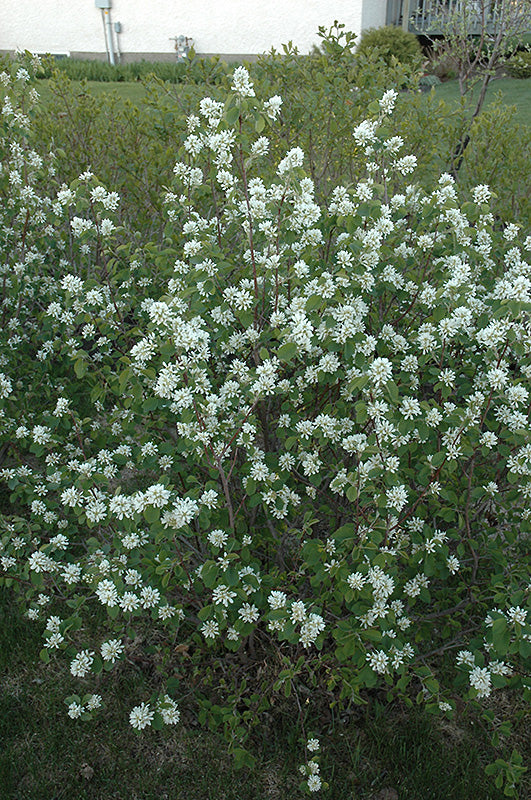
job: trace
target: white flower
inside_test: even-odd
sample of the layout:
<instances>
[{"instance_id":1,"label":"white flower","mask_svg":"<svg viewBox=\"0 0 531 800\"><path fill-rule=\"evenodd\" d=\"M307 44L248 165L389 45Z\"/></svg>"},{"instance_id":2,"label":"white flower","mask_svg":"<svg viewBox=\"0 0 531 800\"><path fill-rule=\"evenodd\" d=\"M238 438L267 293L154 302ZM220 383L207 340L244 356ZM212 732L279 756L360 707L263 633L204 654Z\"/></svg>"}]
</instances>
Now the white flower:
<instances>
[{"instance_id":1,"label":"white flower","mask_svg":"<svg viewBox=\"0 0 531 800\"><path fill-rule=\"evenodd\" d=\"M455 556L451 556L447 558L447 566L451 574L455 574L459 569L460 563L459 565L459 561Z\"/></svg>"},{"instance_id":2,"label":"white flower","mask_svg":"<svg viewBox=\"0 0 531 800\"><path fill-rule=\"evenodd\" d=\"M398 485L387 490L386 495L387 503L388 507L396 509L399 513L407 502L407 490L405 485Z\"/></svg>"},{"instance_id":3,"label":"white flower","mask_svg":"<svg viewBox=\"0 0 531 800\"><path fill-rule=\"evenodd\" d=\"M405 419L412 419L415 417L420 415L421 411L419 402L416 398L408 397L404 397L401 406L401 410L403 415Z\"/></svg>"},{"instance_id":4,"label":"white flower","mask_svg":"<svg viewBox=\"0 0 531 800\"><path fill-rule=\"evenodd\" d=\"M92 221L78 217L79 216L74 216L71 221L71 225L72 233L75 238L80 237L84 233L93 229L94 225Z\"/></svg>"},{"instance_id":5,"label":"white flower","mask_svg":"<svg viewBox=\"0 0 531 800\"><path fill-rule=\"evenodd\" d=\"M83 677L90 671L94 658L94 653L83 649L71 662L70 669L71 674L76 677Z\"/></svg>"},{"instance_id":6,"label":"white flower","mask_svg":"<svg viewBox=\"0 0 531 800\"><path fill-rule=\"evenodd\" d=\"M64 637L58 632L54 632L47 638L44 644L44 647L54 649L58 649L63 641L64 641Z\"/></svg>"},{"instance_id":7,"label":"white flower","mask_svg":"<svg viewBox=\"0 0 531 800\"><path fill-rule=\"evenodd\" d=\"M272 591L268 598L268 603L272 609L278 609L283 608L286 604L287 598L284 592L278 591Z\"/></svg>"},{"instance_id":8,"label":"white flower","mask_svg":"<svg viewBox=\"0 0 531 800\"><path fill-rule=\"evenodd\" d=\"M141 604L144 609L151 608L155 606L159 603L160 599L160 594L159 590L153 587L149 586L144 586L141 590L140 596Z\"/></svg>"},{"instance_id":9,"label":"white flower","mask_svg":"<svg viewBox=\"0 0 531 800\"><path fill-rule=\"evenodd\" d=\"M386 358L376 358L372 363L369 369L369 375L376 386L379 386L388 382L392 377L392 363Z\"/></svg>"},{"instance_id":10,"label":"white flower","mask_svg":"<svg viewBox=\"0 0 531 800\"><path fill-rule=\"evenodd\" d=\"M486 185L479 185L474 188L472 193L473 199L475 203L480 204L486 203L490 199L491 193L489 187Z\"/></svg>"},{"instance_id":11,"label":"white flower","mask_svg":"<svg viewBox=\"0 0 531 800\"><path fill-rule=\"evenodd\" d=\"M380 107L385 114L391 114L393 110L398 94L395 90L392 89L385 92L379 102Z\"/></svg>"},{"instance_id":12,"label":"white flower","mask_svg":"<svg viewBox=\"0 0 531 800\"><path fill-rule=\"evenodd\" d=\"M116 587L112 581L106 579L99 582L96 590L96 594L101 603L109 607L113 607L117 605L118 601L118 595Z\"/></svg>"},{"instance_id":13,"label":"white flower","mask_svg":"<svg viewBox=\"0 0 531 800\"><path fill-rule=\"evenodd\" d=\"M201 631L206 638L216 638L219 632L219 627L218 623L214 620L210 620L204 622L201 628Z\"/></svg>"},{"instance_id":14,"label":"white flower","mask_svg":"<svg viewBox=\"0 0 531 800\"><path fill-rule=\"evenodd\" d=\"M353 136L357 144L362 146L370 144L376 139L376 130L378 126L378 121L373 121L365 120L354 129Z\"/></svg>"},{"instance_id":15,"label":"white flower","mask_svg":"<svg viewBox=\"0 0 531 800\"><path fill-rule=\"evenodd\" d=\"M295 147L290 150L280 162L277 169L277 173L281 176L295 168L302 166L304 159L304 153L300 147Z\"/></svg>"},{"instance_id":16,"label":"white flower","mask_svg":"<svg viewBox=\"0 0 531 800\"><path fill-rule=\"evenodd\" d=\"M141 730L150 725L154 717L154 713L146 703L142 703L141 705L134 707L130 713L130 717L129 717L131 726L136 729Z\"/></svg>"},{"instance_id":17,"label":"white flower","mask_svg":"<svg viewBox=\"0 0 531 800\"><path fill-rule=\"evenodd\" d=\"M158 710L160 713L165 724L176 724L180 719L180 714L176 702L166 694L159 702Z\"/></svg>"},{"instance_id":18,"label":"white flower","mask_svg":"<svg viewBox=\"0 0 531 800\"><path fill-rule=\"evenodd\" d=\"M154 484L147 489L144 493L144 505L146 506L150 505L161 508L168 503L171 493L163 484Z\"/></svg>"},{"instance_id":19,"label":"white flower","mask_svg":"<svg viewBox=\"0 0 531 800\"><path fill-rule=\"evenodd\" d=\"M115 226L111 220L107 218L101 219L100 228L100 232L102 236L107 236L111 234L115 230Z\"/></svg>"},{"instance_id":20,"label":"white flower","mask_svg":"<svg viewBox=\"0 0 531 800\"><path fill-rule=\"evenodd\" d=\"M366 576L359 572L351 573L347 578L347 582L350 588L358 590L362 588L366 581Z\"/></svg>"},{"instance_id":21,"label":"white flower","mask_svg":"<svg viewBox=\"0 0 531 800\"><path fill-rule=\"evenodd\" d=\"M122 654L124 650L124 646L119 640L115 639L116 640L108 640L102 643L101 647L101 651L102 657L105 661L110 661L113 665L117 658Z\"/></svg>"},{"instance_id":22,"label":"white flower","mask_svg":"<svg viewBox=\"0 0 531 800\"><path fill-rule=\"evenodd\" d=\"M388 672L388 665L389 659L387 654L384 651L378 650L367 654L367 660L371 668L375 671L380 674L384 674Z\"/></svg>"},{"instance_id":23,"label":"white flower","mask_svg":"<svg viewBox=\"0 0 531 800\"><path fill-rule=\"evenodd\" d=\"M100 695L92 694L87 702L87 709L90 711L94 710L100 707L102 703L102 699Z\"/></svg>"},{"instance_id":24,"label":"white flower","mask_svg":"<svg viewBox=\"0 0 531 800\"><path fill-rule=\"evenodd\" d=\"M0 399L4 399L8 397L8 396L12 391L12 384L9 378L5 374L0 372Z\"/></svg>"},{"instance_id":25,"label":"white flower","mask_svg":"<svg viewBox=\"0 0 531 800\"><path fill-rule=\"evenodd\" d=\"M483 668L476 666L471 670L469 678L471 686L476 689L478 698L488 697L491 692L491 679L489 670L487 668Z\"/></svg>"},{"instance_id":26,"label":"white flower","mask_svg":"<svg viewBox=\"0 0 531 800\"><path fill-rule=\"evenodd\" d=\"M291 621L295 623L296 622L302 622L306 620L307 614L305 606L303 601L297 601L292 603L291 608Z\"/></svg>"},{"instance_id":27,"label":"white flower","mask_svg":"<svg viewBox=\"0 0 531 800\"><path fill-rule=\"evenodd\" d=\"M456 657L456 663L468 666L474 666L474 658L473 654L469 651L459 651Z\"/></svg>"},{"instance_id":28,"label":"white flower","mask_svg":"<svg viewBox=\"0 0 531 800\"><path fill-rule=\"evenodd\" d=\"M255 95L253 85L250 80L249 73L243 66L239 66L235 70L233 74L232 90L234 91L242 97L254 97Z\"/></svg>"},{"instance_id":29,"label":"white flower","mask_svg":"<svg viewBox=\"0 0 531 800\"><path fill-rule=\"evenodd\" d=\"M407 155L402 158L397 160L394 165L397 170L403 175L407 175L414 171L417 164L417 160L416 156L412 155ZM419 242L420 245L420 239Z\"/></svg>"},{"instance_id":30,"label":"white flower","mask_svg":"<svg viewBox=\"0 0 531 800\"><path fill-rule=\"evenodd\" d=\"M228 534L220 529L215 530L210 532L207 537L210 543L214 546L219 547L223 547L228 539Z\"/></svg>"},{"instance_id":31,"label":"white flower","mask_svg":"<svg viewBox=\"0 0 531 800\"><path fill-rule=\"evenodd\" d=\"M253 144L251 148L251 154L256 157L266 155L269 149L269 140L265 137L261 136Z\"/></svg>"},{"instance_id":32,"label":"white flower","mask_svg":"<svg viewBox=\"0 0 531 800\"><path fill-rule=\"evenodd\" d=\"M84 707L76 702L69 703L68 710L67 712L69 717L73 719L79 718L84 712Z\"/></svg>"},{"instance_id":33,"label":"white flower","mask_svg":"<svg viewBox=\"0 0 531 800\"><path fill-rule=\"evenodd\" d=\"M508 608L507 615L512 623L518 623L523 626L526 622L527 616L527 611L523 608L518 606Z\"/></svg>"},{"instance_id":34,"label":"white flower","mask_svg":"<svg viewBox=\"0 0 531 800\"><path fill-rule=\"evenodd\" d=\"M229 590L229 588L225 585L221 584L215 588L213 592L212 599L214 604L221 604L226 607L234 602L234 597L236 597L236 593Z\"/></svg>"},{"instance_id":35,"label":"white flower","mask_svg":"<svg viewBox=\"0 0 531 800\"><path fill-rule=\"evenodd\" d=\"M316 774L309 777L307 782L309 791L314 792L319 791L322 785L320 776Z\"/></svg>"},{"instance_id":36,"label":"white flower","mask_svg":"<svg viewBox=\"0 0 531 800\"><path fill-rule=\"evenodd\" d=\"M268 100L264 102L264 111L271 120L275 120L279 114L282 103L283 102L281 96L275 95Z\"/></svg>"},{"instance_id":37,"label":"white flower","mask_svg":"<svg viewBox=\"0 0 531 800\"><path fill-rule=\"evenodd\" d=\"M248 603L243 604L238 613L240 618L245 622L250 623L257 621L259 617L259 613L257 607Z\"/></svg>"},{"instance_id":38,"label":"white flower","mask_svg":"<svg viewBox=\"0 0 531 800\"><path fill-rule=\"evenodd\" d=\"M307 745L307 749L311 752L315 752L319 750L320 746L319 740L316 738L312 738L308 740Z\"/></svg>"},{"instance_id":39,"label":"white flower","mask_svg":"<svg viewBox=\"0 0 531 800\"><path fill-rule=\"evenodd\" d=\"M80 566L76 564L67 564L64 568L61 574L62 579L68 584L75 584L79 580L82 571Z\"/></svg>"},{"instance_id":40,"label":"white flower","mask_svg":"<svg viewBox=\"0 0 531 800\"><path fill-rule=\"evenodd\" d=\"M138 596L131 592L125 592L119 601L119 604L122 609L127 612L133 611L139 607L140 603Z\"/></svg>"},{"instance_id":41,"label":"white flower","mask_svg":"<svg viewBox=\"0 0 531 800\"><path fill-rule=\"evenodd\" d=\"M33 427L32 433L33 439L35 443L43 445L50 441L51 436L51 432L49 428L45 426L37 425Z\"/></svg>"}]
</instances>

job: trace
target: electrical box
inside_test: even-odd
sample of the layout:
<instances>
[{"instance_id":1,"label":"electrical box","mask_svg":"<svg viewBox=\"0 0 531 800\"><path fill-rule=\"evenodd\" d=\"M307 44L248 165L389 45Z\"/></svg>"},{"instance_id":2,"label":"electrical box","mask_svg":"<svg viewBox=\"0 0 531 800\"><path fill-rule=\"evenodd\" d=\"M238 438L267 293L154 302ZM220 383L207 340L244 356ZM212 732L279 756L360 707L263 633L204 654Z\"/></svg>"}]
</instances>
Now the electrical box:
<instances>
[{"instance_id":1,"label":"electrical box","mask_svg":"<svg viewBox=\"0 0 531 800\"><path fill-rule=\"evenodd\" d=\"M114 31L118 34L122 33L122 27L121 22L115 22L114 25Z\"/></svg>"},{"instance_id":2,"label":"electrical box","mask_svg":"<svg viewBox=\"0 0 531 800\"><path fill-rule=\"evenodd\" d=\"M95 4L96 8L105 9L110 9L112 0L95 0Z\"/></svg>"},{"instance_id":3,"label":"electrical box","mask_svg":"<svg viewBox=\"0 0 531 800\"><path fill-rule=\"evenodd\" d=\"M176 37L172 37L175 42L175 49L176 53L177 61L182 61L187 59L189 51L193 44L193 39L183 35Z\"/></svg>"}]
</instances>

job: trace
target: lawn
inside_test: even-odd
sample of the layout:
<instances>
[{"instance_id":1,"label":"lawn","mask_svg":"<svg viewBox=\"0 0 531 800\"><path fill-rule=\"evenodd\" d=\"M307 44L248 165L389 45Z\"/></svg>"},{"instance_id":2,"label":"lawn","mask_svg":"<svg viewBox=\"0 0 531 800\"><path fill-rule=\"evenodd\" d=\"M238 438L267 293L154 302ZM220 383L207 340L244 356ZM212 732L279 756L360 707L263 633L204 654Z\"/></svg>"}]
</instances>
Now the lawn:
<instances>
[{"instance_id":1,"label":"lawn","mask_svg":"<svg viewBox=\"0 0 531 800\"><path fill-rule=\"evenodd\" d=\"M531 125L531 78L521 80L512 78L499 78L491 81L487 91L487 104L494 99L497 94L501 94L503 102L508 105L514 105L517 110L517 121L523 124ZM436 95L447 102L455 101L459 99L458 81L453 80L441 84L435 88Z\"/></svg>"},{"instance_id":2,"label":"lawn","mask_svg":"<svg viewBox=\"0 0 531 800\"><path fill-rule=\"evenodd\" d=\"M118 97L124 101L128 100L139 106L146 97L146 90L143 82L109 82L87 81L85 85L87 92L97 97L99 97L113 93ZM50 81L46 80L42 80L38 82L37 88L41 96L43 103L47 103L50 99L51 95L50 88ZM74 86L79 87L81 82L73 81Z\"/></svg>"},{"instance_id":3,"label":"lawn","mask_svg":"<svg viewBox=\"0 0 531 800\"><path fill-rule=\"evenodd\" d=\"M512 78L501 78L491 81L487 95L487 102L494 100L496 94L501 93L504 104L517 106L517 121L531 126L531 79L520 80ZM146 90L143 82L107 82L87 81L86 85L87 91L97 97L113 93L123 100L128 100L140 106L146 95ZM459 89L457 80L453 80L442 83L435 88L436 95L447 102L458 101L459 97ZM38 88L45 103L50 97L48 80L41 80ZM176 91L179 85L174 85L171 90Z\"/></svg>"}]
</instances>

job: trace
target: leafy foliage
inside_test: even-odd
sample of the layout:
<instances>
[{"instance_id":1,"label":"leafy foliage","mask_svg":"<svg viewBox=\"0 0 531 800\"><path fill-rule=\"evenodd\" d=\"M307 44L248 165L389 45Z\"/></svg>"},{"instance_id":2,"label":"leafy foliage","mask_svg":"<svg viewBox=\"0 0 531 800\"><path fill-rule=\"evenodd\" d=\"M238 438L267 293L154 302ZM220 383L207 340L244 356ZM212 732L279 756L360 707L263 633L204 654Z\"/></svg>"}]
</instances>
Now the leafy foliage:
<instances>
[{"instance_id":1,"label":"leafy foliage","mask_svg":"<svg viewBox=\"0 0 531 800\"><path fill-rule=\"evenodd\" d=\"M53 156L36 152L30 118L38 98L30 84L33 59L3 72L1 207L3 264L0 395L5 466L0 473L15 506L1 516L2 580L19 593L30 618L44 623L42 661L67 657L74 690L65 700L69 717L89 721L108 699L93 691L92 678L105 695L105 674L134 655L156 665L160 688L128 711L134 729L178 724L180 697L192 691L200 722L224 733L239 766L253 764L246 737L280 693L292 700L306 749L300 789L311 792L326 786L319 772L319 740L304 725L301 696L341 709L363 702L375 686L443 715L454 716L462 698L478 704L505 686L529 699L530 620L529 551L530 438L529 417L531 274L526 258L531 242L517 223L499 224L489 209L491 190L481 183L463 200L451 175L443 174L426 190L411 179L418 158L404 153L391 116L399 95L393 88L368 104L367 115L352 128L360 176L318 197L298 143L278 156L271 143L285 104L279 95L255 89L247 69L236 67L223 102L207 96L186 119L183 139L162 199L166 221L162 237L152 240L121 223L119 195L89 169L65 184ZM516 757L496 765L511 792L523 768ZM327 57L341 59L339 40L331 38ZM225 664L238 665L227 679Z\"/></svg>"},{"instance_id":2,"label":"leafy foliage","mask_svg":"<svg viewBox=\"0 0 531 800\"><path fill-rule=\"evenodd\" d=\"M186 62L164 61L156 62L142 61L112 65L107 62L96 60L85 60L69 58L59 59L51 57L43 58L36 77L49 79L58 71L72 80L78 81L119 82L124 81L128 82L144 80L152 76L162 81L174 84L188 83L211 84L220 83L228 70L228 65L218 57L199 58L192 49Z\"/></svg>"},{"instance_id":3,"label":"leafy foliage","mask_svg":"<svg viewBox=\"0 0 531 800\"><path fill-rule=\"evenodd\" d=\"M513 77L521 79L526 79L531 77L531 50L521 50L514 54L510 60L506 63L506 67L509 74Z\"/></svg>"},{"instance_id":4,"label":"leafy foliage","mask_svg":"<svg viewBox=\"0 0 531 800\"><path fill-rule=\"evenodd\" d=\"M391 25L378 28L367 29L363 31L360 41L356 49L356 55L359 59L362 54L366 56L368 52L376 51L381 59L390 67L395 61L412 70L419 70L422 58L422 50L416 35L404 30L400 27Z\"/></svg>"}]
</instances>

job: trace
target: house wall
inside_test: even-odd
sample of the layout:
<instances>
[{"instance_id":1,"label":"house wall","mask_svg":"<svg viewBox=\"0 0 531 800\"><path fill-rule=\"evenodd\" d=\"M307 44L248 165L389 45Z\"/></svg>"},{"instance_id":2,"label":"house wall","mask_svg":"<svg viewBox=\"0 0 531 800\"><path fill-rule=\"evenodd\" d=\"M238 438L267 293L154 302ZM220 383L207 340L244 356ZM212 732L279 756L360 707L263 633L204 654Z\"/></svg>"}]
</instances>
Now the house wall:
<instances>
[{"instance_id":1,"label":"house wall","mask_svg":"<svg viewBox=\"0 0 531 800\"><path fill-rule=\"evenodd\" d=\"M191 0L112 0L111 22L121 22L122 32L118 38L119 49L127 58L156 57L175 58L173 37L184 35L192 38L197 53L242 56L262 53L291 40L305 54L318 40L316 33L319 25L330 26L336 19L345 24L346 28L360 34L362 27L385 23L386 0ZM93 0L0 0L2 22L0 26L0 51L28 50L40 53L66 53L88 57L104 57L106 52L102 14Z\"/></svg>"},{"instance_id":2,"label":"house wall","mask_svg":"<svg viewBox=\"0 0 531 800\"><path fill-rule=\"evenodd\" d=\"M361 29L373 28L385 26L386 22L387 8L387 2L383 2L366 0L362 5L362 20Z\"/></svg>"}]
</instances>

